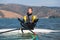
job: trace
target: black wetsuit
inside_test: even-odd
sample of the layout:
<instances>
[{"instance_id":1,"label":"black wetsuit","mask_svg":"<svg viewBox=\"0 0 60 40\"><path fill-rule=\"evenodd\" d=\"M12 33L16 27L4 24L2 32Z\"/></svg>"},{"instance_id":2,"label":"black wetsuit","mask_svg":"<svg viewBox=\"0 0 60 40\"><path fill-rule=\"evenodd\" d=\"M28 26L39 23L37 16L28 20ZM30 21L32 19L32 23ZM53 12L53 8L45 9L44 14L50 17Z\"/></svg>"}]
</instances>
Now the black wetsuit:
<instances>
[{"instance_id":1,"label":"black wetsuit","mask_svg":"<svg viewBox=\"0 0 60 40\"><path fill-rule=\"evenodd\" d=\"M31 29L35 29L34 28L36 24L35 21L33 24L32 21L32 14L27 13L27 19L28 17L27 23L27 27Z\"/></svg>"},{"instance_id":2,"label":"black wetsuit","mask_svg":"<svg viewBox=\"0 0 60 40\"><path fill-rule=\"evenodd\" d=\"M26 29L29 30L27 29L33 30L38 20L38 19L33 22L32 24L31 19L32 14L27 13L27 17L28 19L25 24L24 20L20 20L20 18L17 19L21 22L20 23L24 28L22 29Z\"/></svg>"}]
</instances>

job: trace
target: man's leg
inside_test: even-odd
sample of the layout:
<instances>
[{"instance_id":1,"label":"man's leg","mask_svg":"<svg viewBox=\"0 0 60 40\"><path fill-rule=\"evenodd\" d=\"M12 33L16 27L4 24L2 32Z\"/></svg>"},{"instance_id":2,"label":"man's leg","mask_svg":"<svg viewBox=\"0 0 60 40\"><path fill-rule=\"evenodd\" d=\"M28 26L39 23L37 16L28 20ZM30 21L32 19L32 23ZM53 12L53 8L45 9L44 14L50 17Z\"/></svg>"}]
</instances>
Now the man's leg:
<instances>
[{"instance_id":1,"label":"man's leg","mask_svg":"<svg viewBox=\"0 0 60 40\"><path fill-rule=\"evenodd\" d=\"M31 23L31 25L30 26L33 31L37 23Z\"/></svg>"},{"instance_id":2,"label":"man's leg","mask_svg":"<svg viewBox=\"0 0 60 40\"><path fill-rule=\"evenodd\" d=\"M23 30L23 28L21 28L22 35L24 33Z\"/></svg>"}]
</instances>

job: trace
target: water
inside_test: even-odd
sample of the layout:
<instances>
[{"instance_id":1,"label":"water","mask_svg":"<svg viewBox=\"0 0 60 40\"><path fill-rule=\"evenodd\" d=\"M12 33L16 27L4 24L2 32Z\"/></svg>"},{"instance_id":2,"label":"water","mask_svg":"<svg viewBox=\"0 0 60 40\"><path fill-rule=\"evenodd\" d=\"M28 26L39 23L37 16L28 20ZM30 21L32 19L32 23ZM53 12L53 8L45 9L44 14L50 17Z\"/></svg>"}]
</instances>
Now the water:
<instances>
[{"instance_id":1,"label":"water","mask_svg":"<svg viewBox=\"0 0 60 40\"><path fill-rule=\"evenodd\" d=\"M20 26L20 24L18 20L13 18L11 19L5 18L1 18L0 21L0 29L7 28L19 28Z\"/></svg>"},{"instance_id":2,"label":"water","mask_svg":"<svg viewBox=\"0 0 60 40\"><path fill-rule=\"evenodd\" d=\"M37 22L36 28L40 28L40 29L60 30L60 18L54 18L54 19L53 18L47 19L47 18L40 18L40 20ZM21 27L20 22L17 19L6 19L6 18L5 19L4 18L3 19L2 18L0 19L0 29L5 29L5 28L20 28ZM47 33L46 35L45 33L37 33L39 38L39 40L60 40L60 32L51 32L51 33ZM16 35L13 36L13 35L11 35L8 37L8 35L6 35L6 33L4 33L5 35L2 34L0 34L0 40L2 40L2 38L4 38L3 40L5 40L7 38L7 40L10 39L10 40L13 40L12 38L14 38L14 40L21 40L19 39L19 36L17 36L17 35L20 35L17 33ZM5 37L5 38L4 37ZM8 37L8 38L7 37Z\"/></svg>"},{"instance_id":3,"label":"water","mask_svg":"<svg viewBox=\"0 0 60 40\"><path fill-rule=\"evenodd\" d=\"M56 18L52 19L54 18L49 19L45 18L41 18L37 23L36 28L48 29L59 30L60 30L60 18ZM14 18L10 19L7 18L3 19L5 18L2 19L1 17L0 22L0 29L5 28L20 28L21 27L20 22L16 19L12 19Z\"/></svg>"},{"instance_id":4,"label":"water","mask_svg":"<svg viewBox=\"0 0 60 40\"><path fill-rule=\"evenodd\" d=\"M18 32L8 32L6 33L0 34L0 40L32 40L33 36L32 38L32 33L30 33L24 34L26 33L22 34Z\"/></svg>"}]
</instances>

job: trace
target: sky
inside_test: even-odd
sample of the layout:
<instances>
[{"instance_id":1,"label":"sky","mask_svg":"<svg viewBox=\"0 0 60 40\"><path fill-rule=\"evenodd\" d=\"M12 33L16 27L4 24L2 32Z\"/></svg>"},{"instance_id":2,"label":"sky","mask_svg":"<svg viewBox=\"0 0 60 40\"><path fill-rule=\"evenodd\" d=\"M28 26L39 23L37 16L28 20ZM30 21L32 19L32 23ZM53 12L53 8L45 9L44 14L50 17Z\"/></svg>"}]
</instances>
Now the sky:
<instances>
[{"instance_id":1,"label":"sky","mask_svg":"<svg viewBox=\"0 0 60 40\"><path fill-rule=\"evenodd\" d=\"M1 3L6 4L11 3L16 4L20 4L32 6L55 6L60 7L60 0L0 0L0 4L3 4Z\"/></svg>"}]
</instances>

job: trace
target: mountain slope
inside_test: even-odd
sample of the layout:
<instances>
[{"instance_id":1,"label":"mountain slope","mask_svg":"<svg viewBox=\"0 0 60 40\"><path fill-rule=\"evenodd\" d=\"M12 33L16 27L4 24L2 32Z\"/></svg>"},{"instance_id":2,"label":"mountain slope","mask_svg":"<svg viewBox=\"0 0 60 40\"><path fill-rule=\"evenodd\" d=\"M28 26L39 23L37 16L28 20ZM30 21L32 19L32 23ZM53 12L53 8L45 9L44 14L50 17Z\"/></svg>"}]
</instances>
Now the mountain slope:
<instances>
[{"instance_id":1,"label":"mountain slope","mask_svg":"<svg viewBox=\"0 0 60 40\"><path fill-rule=\"evenodd\" d=\"M27 13L27 9L28 7L32 7L33 9L33 14L38 16L39 17L43 17L56 16L60 16L60 7L52 7L40 6L42 7L34 6L28 6L17 4L0 4L0 10L5 10L9 11L22 15L22 16L26 14Z\"/></svg>"},{"instance_id":2,"label":"mountain slope","mask_svg":"<svg viewBox=\"0 0 60 40\"><path fill-rule=\"evenodd\" d=\"M9 11L4 10L0 10L0 11L4 16L4 18L12 18L23 17L17 13ZM0 16L1 19L3 17L1 16Z\"/></svg>"}]
</instances>

